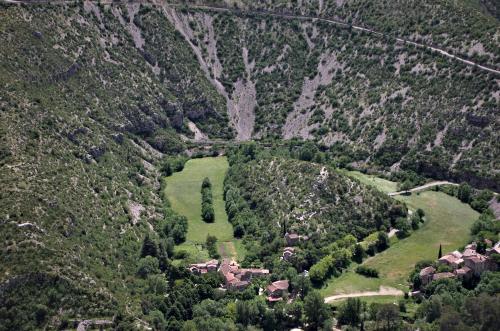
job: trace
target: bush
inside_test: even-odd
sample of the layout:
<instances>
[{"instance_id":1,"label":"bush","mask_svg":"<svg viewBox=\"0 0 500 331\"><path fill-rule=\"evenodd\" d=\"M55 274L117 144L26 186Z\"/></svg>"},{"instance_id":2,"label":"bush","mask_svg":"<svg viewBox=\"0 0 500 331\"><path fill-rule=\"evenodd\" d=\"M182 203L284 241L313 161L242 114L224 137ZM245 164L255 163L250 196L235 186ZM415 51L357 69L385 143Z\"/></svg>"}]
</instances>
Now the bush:
<instances>
[{"instance_id":1,"label":"bush","mask_svg":"<svg viewBox=\"0 0 500 331\"><path fill-rule=\"evenodd\" d=\"M378 278L379 274L377 270L369 267L362 266L358 266L355 271L359 274L364 276L374 278Z\"/></svg>"}]
</instances>

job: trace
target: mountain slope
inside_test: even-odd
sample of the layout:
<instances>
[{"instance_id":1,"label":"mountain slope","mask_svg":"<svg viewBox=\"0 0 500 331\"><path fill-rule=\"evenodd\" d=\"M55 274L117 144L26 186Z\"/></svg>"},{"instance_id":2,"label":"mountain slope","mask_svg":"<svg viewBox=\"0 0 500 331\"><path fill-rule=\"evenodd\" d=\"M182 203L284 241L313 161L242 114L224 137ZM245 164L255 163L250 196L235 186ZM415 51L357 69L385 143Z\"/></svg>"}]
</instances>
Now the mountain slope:
<instances>
[{"instance_id":1,"label":"mountain slope","mask_svg":"<svg viewBox=\"0 0 500 331\"><path fill-rule=\"evenodd\" d=\"M472 68L450 58L398 43L384 37L340 27L334 24L236 11L228 12L197 7L179 10L169 7L171 20L199 54L198 59L209 66L215 80L223 85L225 90L232 92L233 98L254 106L255 117L239 116L244 127L253 128L252 137L266 137L314 139L323 144L350 151L351 161L377 164L387 169L412 168L428 175L470 181L477 185L497 188L496 183L499 175L492 161L500 157L495 132L499 130L496 111L500 103L498 76L494 74Z\"/></svg>"},{"instance_id":2,"label":"mountain slope","mask_svg":"<svg viewBox=\"0 0 500 331\"><path fill-rule=\"evenodd\" d=\"M223 101L207 81L183 39L158 11L140 10L139 5L100 6L87 2L73 5L1 5L0 36L0 79L2 87L0 94L0 179L1 187L0 239L3 244L0 253L0 294L2 329L38 328L47 323L55 328L63 315L74 317L113 316L128 303L127 311L137 313L138 303L131 299L140 245L145 234L160 229L165 217L164 204L160 195L159 166L168 155L180 153L187 149L182 136L194 137L188 126L194 125L212 138L232 138ZM38 326L33 322L36 309L46 313ZM141 29L147 23L150 33Z\"/></svg>"}]
</instances>

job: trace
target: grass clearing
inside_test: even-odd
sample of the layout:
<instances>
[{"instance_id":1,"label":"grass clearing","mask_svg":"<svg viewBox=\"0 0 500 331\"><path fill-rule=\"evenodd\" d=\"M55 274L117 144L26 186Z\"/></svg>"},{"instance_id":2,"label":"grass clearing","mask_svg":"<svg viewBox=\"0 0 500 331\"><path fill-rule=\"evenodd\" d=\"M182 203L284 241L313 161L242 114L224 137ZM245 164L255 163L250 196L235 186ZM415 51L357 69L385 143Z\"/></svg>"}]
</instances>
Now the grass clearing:
<instances>
[{"instance_id":1,"label":"grass clearing","mask_svg":"<svg viewBox=\"0 0 500 331\"><path fill-rule=\"evenodd\" d=\"M372 175L365 174L358 171L351 171L341 170L342 173L358 180L362 183L367 185L372 186L383 192L387 193L394 192L398 191L397 183L395 182Z\"/></svg>"},{"instance_id":2,"label":"grass clearing","mask_svg":"<svg viewBox=\"0 0 500 331\"><path fill-rule=\"evenodd\" d=\"M441 192L426 191L406 196L397 196L396 199L405 202L412 211L422 207L426 215L426 222L416 231L412 233L410 237L395 241L389 249L364 261L363 265L377 269L381 278L369 278L356 274L354 265L338 278L332 278L321 291L325 296L352 292L377 290L381 286L390 286L407 291L407 277L412 270L416 262L426 259L436 260L440 243L443 248L443 253L452 251L459 248L467 243L470 236L470 227L479 214L468 205L461 202L457 199ZM360 177L367 176L357 172L356 177ZM386 191L389 187L387 183L383 183ZM374 184L378 182L366 179Z\"/></svg>"},{"instance_id":3,"label":"grass clearing","mask_svg":"<svg viewBox=\"0 0 500 331\"><path fill-rule=\"evenodd\" d=\"M175 173L171 176L166 178L166 184L165 193L171 205L172 209L178 213L187 217L188 221L188 229L186 241L176 249L189 251L190 255L198 259L204 259L206 254L201 249L199 244L205 243L208 234L216 236L220 242L229 242L233 240L233 231L232 226L228 221L223 198L223 181L229 165L226 157L207 157L187 161L182 172ZM201 216L201 188L202 182L205 177L209 178L212 184L213 203L215 215L215 219L214 223L208 223L204 222Z\"/></svg>"},{"instance_id":4,"label":"grass clearing","mask_svg":"<svg viewBox=\"0 0 500 331\"><path fill-rule=\"evenodd\" d=\"M400 296L393 296L387 295L389 296L372 296L360 297L360 301L361 300L369 305L372 303L387 304L397 304L402 297ZM331 306L338 307L346 301L348 299L338 299L340 300L336 300L329 303Z\"/></svg>"}]
</instances>

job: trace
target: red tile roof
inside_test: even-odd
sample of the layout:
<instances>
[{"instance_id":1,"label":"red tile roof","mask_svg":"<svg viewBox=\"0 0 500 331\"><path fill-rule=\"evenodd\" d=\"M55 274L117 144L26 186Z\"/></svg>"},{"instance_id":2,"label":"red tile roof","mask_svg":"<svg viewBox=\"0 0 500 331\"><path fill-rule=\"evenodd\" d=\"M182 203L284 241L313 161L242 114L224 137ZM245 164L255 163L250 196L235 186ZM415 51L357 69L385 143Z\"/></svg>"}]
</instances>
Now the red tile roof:
<instances>
[{"instance_id":1,"label":"red tile roof","mask_svg":"<svg viewBox=\"0 0 500 331\"><path fill-rule=\"evenodd\" d=\"M269 293L273 293L278 290L288 290L289 284L288 280L281 280L274 282L267 287L267 289Z\"/></svg>"}]
</instances>

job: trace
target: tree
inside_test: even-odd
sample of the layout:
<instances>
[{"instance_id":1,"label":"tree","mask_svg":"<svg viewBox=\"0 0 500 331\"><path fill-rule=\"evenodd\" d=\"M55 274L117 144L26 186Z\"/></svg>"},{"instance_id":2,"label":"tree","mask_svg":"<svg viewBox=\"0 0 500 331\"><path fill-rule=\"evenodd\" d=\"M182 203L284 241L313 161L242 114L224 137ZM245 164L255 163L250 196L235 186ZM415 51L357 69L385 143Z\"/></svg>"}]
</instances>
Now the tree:
<instances>
[{"instance_id":1,"label":"tree","mask_svg":"<svg viewBox=\"0 0 500 331\"><path fill-rule=\"evenodd\" d=\"M149 274L155 274L160 273L159 264L158 258L150 256L146 256L146 257L140 259L138 263L138 269L137 274L141 277L143 278L147 278Z\"/></svg>"},{"instance_id":2,"label":"tree","mask_svg":"<svg viewBox=\"0 0 500 331\"><path fill-rule=\"evenodd\" d=\"M312 330L316 330L321 327L324 323L329 317L328 306L324 303L324 299L322 295L317 291L312 291L304 298L304 311L306 319L308 323L308 328Z\"/></svg>"},{"instance_id":3,"label":"tree","mask_svg":"<svg viewBox=\"0 0 500 331\"><path fill-rule=\"evenodd\" d=\"M168 257L170 258L174 255L175 243L173 238L167 238L165 242L165 251Z\"/></svg>"},{"instance_id":4,"label":"tree","mask_svg":"<svg viewBox=\"0 0 500 331\"><path fill-rule=\"evenodd\" d=\"M339 322L344 325L347 324L353 326L357 326L361 322L362 302L357 298L348 298L346 302L342 304L339 310Z\"/></svg>"},{"instance_id":5,"label":"tree","mask_svg":"<svg viewBox=\"0 0 500 331\"><path fill-rule=\"evenodd\" d=\"M203 180L202 185L202 189L205 188L211 188L212 186L210 181L208 177L205 177Z\"/></svg>"},{"instance_id":6,"label":"tree","mask_svg":"<svg viewBox=\"0 0 500 331\"><path fill-rule=\"evenodd\" d=\"M245 233L245 230L243 226L244 225L238 224L234 227L233 233L235 238L241 238L243 237Z\"/></svg>"},{"instance_id":7,"label":"tree","mask_svg":"<svg viewBox=\"0 0 500 331\"><path fill-rule=\"evenodd\" d=\"M206 246L210 256L213 258L218 258L220 257L217 251L216 245L217 241L217 237L208 234L206 238Z\"/></svg>"},{"instance_id":8,"label":"tree","mask_svg":"<svg viewBox=\"0 0 500 331\"><path fill-rule=\"evenodd\" d=\"M165 176L171 176L173 172L170 162L168 162L168 161L164 163L161 168L161 173Z\"/></svg>"},{"instance_id":9,"label":"tree","mask_svg":"<svg viewBox=\"0 0 500 331\"><path fill-rule=\"evenodd\" d=\"M381 322L385 324L385 328L384 329L388 331L393 330L395 330L400 317L399 315L399 311L398 306L397 306L393 304L381 304L378 309L378 311L376 315L377 322Z\"/></svg>"},{"instance_id":10,"label":"tree","mask_svg":"<svg viewBox=\"0 0 500 331\"><path fill-rule=\"evenodd\" d=\"M410 234L410 226L406 218L401 217L396 220L396 227L398 230L397 235L400 239L408 237Z\"/></svg>"},{"instance_id":11,"label":"tree","mask_svg":"<svg viewBox=\"0 0 500 331\"><path fill-rule=\"evenodd\" d=\"M172 229L172 238L173 238L175 243L178 244L179 244L185 241L186 237L186 229L180 225L178 224L176 224Z\"/></svg>"},{"instance_id":12,"label":"tree","mask_svg":"<svg viewBox=\"0 0 500 331\"><path fill-rule=\"evenodd\" d=\"M440 259L442 256L442 246L440 243L438 255L438 259Z\"/></svg>"},{"instance_id":13,"label":"tree","mask_svg":"<svg viewBox=\"0 0 500 331\"><path fill-rule=\"evenodd\" d=\"M149 237L149 234L147 234L144 239L141 252L141 257L151 256L156 257L158 257L158 249L155 242Z\"/></svg>"},{"instance_id":14,"label":"tree","mask_svg":"<svg viewBox=\"0 0 500 331\"><path fill-rule=\"evenodd\" d=\"M151 323L155 331L156 330L165 330L167 326L167 323L163 314L160 310L154 310L150 312L148 316Z\"/></svg>"},{"instance_id":15,"label":"tree","mask_svg":"<svg viewBox=\"0 0 500 331\"><path fill-rule=\"evenodd\" d=\"M356 244L353 255L353 260L358 263L361 263L363 259L366 255L366 253L364 249L361 244Z\"/></svg>"},{"instance_id":16,"label":"tree","mask_svg":"<svg viewBox=\"0 0 500 331\"><path fill-rule=\"evenodd\" d=\"M208 203L203 203L202 206L202 217L205 222L212 223L214 220L214 210L212 205Z\"/></svg>"},{"instance_id":17,"label":"tree","mask_svg":"<svg viewBox=\"0 0 500 331\"><path fill-rule=\"evenodd\" d=\"M389 239L387 233L380 231L378 234L377 239L377 243L376 245L379 252L384 250L388 248L390 246L389 241Z\"/></svg>"},{"instance_id":18,"label":"tree","mask_svg":"<svg viewBox=\"0 0 500 331\"><path fill-rule=\"evenodd\" d=\"M457 195L458 199L465 203L469 203L471 201L472 189L467 183L461 183L458 188Z\"/></svg>"},{"instance_id":19,"label":"tree","mask_svg":"<svg viewBox=\"0 0 500 331\"><path fill-rule=\"evenodd\" d=\"M299 324L302 318L303 310L303 302L299 300L298 300L291 302L293 303L285 305L286 316L289 320L289 324L294 326Z\"/></svg>"}]
</instances>

